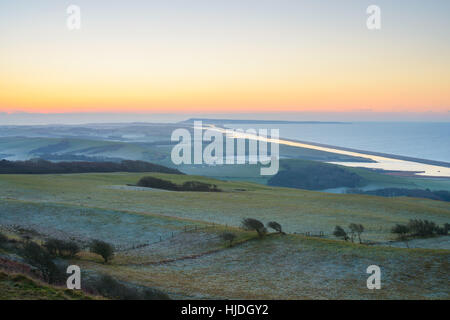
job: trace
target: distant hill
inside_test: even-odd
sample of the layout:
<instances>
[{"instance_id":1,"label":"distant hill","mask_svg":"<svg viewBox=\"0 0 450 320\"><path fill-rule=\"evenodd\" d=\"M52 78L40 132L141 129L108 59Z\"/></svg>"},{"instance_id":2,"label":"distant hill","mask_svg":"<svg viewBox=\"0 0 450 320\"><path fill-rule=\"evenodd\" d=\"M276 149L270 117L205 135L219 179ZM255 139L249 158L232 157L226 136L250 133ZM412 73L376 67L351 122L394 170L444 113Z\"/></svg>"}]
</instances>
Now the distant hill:
<instances>
[{"instance_id":1,"label":"distant hill","mask_svg":"<svg viewBox=\"0 0 450 320\"><path fill-rule=\"evenodd\" d=\"M345 187L355 188L364 185L366 182L364 178L342 166L312 161L290 160L281 160L281 169L278 173L268 180L268 185L273 186L287 187L310 190L320 190L332 188Z\"/></svg>"},{"instance_id":2,"label":"distant hill","mask_svg":"<svg viewBox=\"0 0 450 320\"><path fill-rule=\"evenodd\" d=\"M417 189L395 188L386 188L382 189L368 191L365 191L357 189L353 190L349 190L348 193L372 195L387 197L398 197L403 196L407 197L422 198L450 202L450 192L443 190L436 191L432 191L428 189L422 190L424 189Z\"/></svg>"},{"instance_id":3,"label":"distant hill","mask_svg":"<svg viewBox=\"0 0 450 320\"><path fill-rule=\"evenodd\" d=\"M220 119L198 118L192 118L178 123L192 123L195 121L201 121L210 124L226 124L224 123L231 124L348 124L351 122L332 122L310 121L295 121L273 120L252 120L230 119Z\"/></svg>"},{"instance_id":4,"label":"distant hill","mask_svg":"<svg viewBox=\"0 0 450 320\"><path fill-rule=\"evenodd\" d=\"M176 174L184 174L178 170L147 162L142 161L124 160L118 163L116 162L88 162L84 161L66 162L52 162L40 159L33 159L35 160L19 161L0 160L0 174L47 174L82 173L101 172L105 173L110 172L152 172Z\"/></svg>"}]
</instances>

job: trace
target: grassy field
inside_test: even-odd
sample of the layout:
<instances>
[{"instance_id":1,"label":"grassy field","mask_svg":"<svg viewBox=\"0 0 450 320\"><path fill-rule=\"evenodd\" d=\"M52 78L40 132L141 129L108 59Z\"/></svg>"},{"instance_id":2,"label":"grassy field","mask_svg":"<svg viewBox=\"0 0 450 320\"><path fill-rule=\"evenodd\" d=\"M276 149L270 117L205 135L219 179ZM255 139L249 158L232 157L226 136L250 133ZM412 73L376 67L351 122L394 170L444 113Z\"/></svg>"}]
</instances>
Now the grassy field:
<instances>
[{"instance_id":1,"label":"grassy field","mask_svg":"<svg viewBox=\"0 0 450 320\"><path fill-rule=\"evenodd\" d=\"M91 300L94 298L76 290L70 290L59 287L52 286L19 274L11 274L0 271L0 300Z\"/></svg>"},{"instance_id":2,"label":"grassy field","mask_svg":"<svg viewBox=\"0 0 450 320\"><path fill-rule=\"evenodd\" d=\"M118 210L149 215L153 214L227 225L239 226L242 218L251 217L267 222L274 220L280 223L289 233L320 232L330 234L336 225L346 226L351 223L362 223L366 229L364 239L385 241L390 239L390 229L397 223L405 223L410 219L428 219L440 224L449 222L450 214L450 203L402 197L396 198L386 198L362 195L342 195L283 188L270 187L246 182L230 181L229 182L200 177L160 174L147 174L157 177L170 180L179 184L186 181L195 180L216 184L225 192L215 193L185 192L172 192L156 190L137 190L125 184L135 184L144 174L117 173L113 174L32 175L1 175L0 180L0 199L24 201L22 206L30 206L29 213L34 205L44 206L51 204L63 206L79 206L107 210Z\"/></svg>"},{"instance_id":3,"label":"grassy field","mask_svg":"<svg viewBox=\"0 0 450 320\"><path fill-rule=\"evenodd\" d=\"M367 229L362 236L364 240L385 241L391 239L390 228L397 223L406 223L410 218L427 219L442 224L450 220L450 203L410 198L385 198L361 195L342 195L266 186L247 182L221 181L203 177L160 174L114 173L108 174L34 175L0 175L0 226L18 225L38 231L43 236L74 239L83 243L95 238L113 243L119 250L110 264L103 264L98 256L82 251L72 262L81 266L82 270L111 274L119 280L160 289L175 298L329 299L333 298L394 299L449 299L450 249L411 249L353 244L334 239L330 234L336 224L362 223ZM217 184L224 192L174 192L130 187L146 174L179 183L191 180ZM254 232L244 231L238 227L243 217L254 217L265 222L277 220L289 234L285 235L271 234L260 240ZM366 288L366 267L372 264L380 265L382 272L382 290L371 291ZM225 231L234 232L238 237L234 246L229 248L219 235ZM325 231L326 238L308 237L292 233L313 232ZM9 236L18 236L8 228Z\"/></svg>"}]
</instances>

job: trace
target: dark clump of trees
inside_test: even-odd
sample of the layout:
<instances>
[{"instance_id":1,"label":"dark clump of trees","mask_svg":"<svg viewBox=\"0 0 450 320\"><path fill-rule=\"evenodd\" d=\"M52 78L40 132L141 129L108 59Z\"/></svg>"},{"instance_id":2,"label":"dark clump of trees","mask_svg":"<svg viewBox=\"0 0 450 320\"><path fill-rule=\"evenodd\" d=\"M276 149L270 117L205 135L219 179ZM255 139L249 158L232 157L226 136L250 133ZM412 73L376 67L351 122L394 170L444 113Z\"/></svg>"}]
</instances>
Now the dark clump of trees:
<instances>
[{"instance_id":1,"label":"dark clump of trees","mask_svg":"<svg viewBox=\"0 0 450 320\"><path fill-rule=\"evenodd\" d=\"M398 239L406 242L409 238L424 237L431 237L437 235L448 235L450 228L450 224L446 223L441 227L435 223L431 221L427 220L411 219L406 225L398 224L394 226L391 230L391 232L397 235Z\"/></svg>"},{"instance_id":2,"label":"dark clump of trees","mask_svg":"<svg viewBox=\"0 0 450 320\"><path fill-rule=\"evenodd\" d=\"M417 189L395 188L386 188L382 189L367 191L363 191L359 189L352 189L347 192L349 193L364 194L369 195L373 195L387 197L397 197L402 196L409 197L422 198L441 201L445 201L450 202L450 192L442 190L440 191L432 191L429 189Z\"/></svg>"},{"instance_id":3,"label":"dark clump of trees","mask_svg":"<svg viewBox=\"0 0 450 320\"><path fill-rule=\"evenodd\" d=\"M27 262L38 269L41 273L43 280L51 284L55 284L64 282L65 277L65 273L53 262L52 257L44 248L33 242L28 242L23 245L22 255Z\"/></svg>"},{"instance_id":4,"label":"dark clump of trees","mask_svg":"<svg viewBox=\"0 0 450 320\"><path fill-rule=\"evenodd\" d=\"M364 184L364 179L357 174L352 172L347 169L340 166L317 162L307 162L296 165L297 164L284 164L282 169L268 181L268 185L294 188L312 190L320 190L332 188L343 187L355 188Z\"/></svg>"},{"instance_id":5,"label":"dark clump of trees","mask_svg":"<svg viewBox=\"0 0 450 320\"><path fill-rule=\"evenodd\" d=\"M267 230L262 222L256 219L250 218L246 218L242 220L242 228L248 231L256 231L259 237L263 237L267 232Z\"/></svg>"},{"instance_id":6,"label":"dark clump of trees","mask_svg":"<svg viewBox=\"0 0 450 320\"><path fill-rule=\"evenodd\" d=\"M8 238L4 235L1 232L0 234L0 248L4 247L7 243L8 242Z\"/></svg>"},{"instance_id":7,"label":"dark clump of trees","mask_svg":"<svg viewBox=\"0 0 450 320\"><path fill-rule=\"evenodd\" d=\"M189 181L185 182L181 185L178 185L170 181L158 178L149 176L141 178L138 182L137 185L141 187L155 188L168 190L175 191L184 191L207 192L220 192L221 190L214 184L209 184L197 181Z\"/></svg>"},{"instance_id":8,"label":"dark clump of trees","mask_svg":"<svg viewBox=\"0 0 450 320\"><path fill-rule=\"evenodd\" d=\"M353 235L356 234L358 235L359 242L360 244L362 243L361 239L361 235L364 231L364 226L361 224L359 224L351 223L349 226L351 233L351 239L353 243Z\"/></svg>"},{"instance_id":9,"label":"dark clump of trees","mask_svg":"<svg viewBox=\"0 0 450 320\"><path fill-rule=\"evenodd\" d=\"M364 226L361 224L350 223L349 228L349 232L345 231L345 229L338 225L336 225L332 235L336 236L338 238L342 238L343 240L348 241L349 239L353 242L356 235L358 236L359 243L362 244L361 234L365 231Z\"/></svg>"},{"instance_id":10,"label":"dark clump of trees","mask_svg":"<svg viewBox=\"0 0 450 320\"><path fill-rule=\"evenodd\" d=\"M107 263L114 255L114 247L110 244L106 242L99 240L93 240L90 245L90 251L99 255L104 259L104 263Z\"/></svg>"},{"instance_id":11,"label":"dark clump of trees","mask_svg":"<svg viewBox=\"0 0 450 320\"><path fill-rule=\"evenodd\" d=\"M225 241L229 242L229 246L232 247L233 242L236 238L236 234L229 232L223 232L225 233L221 234L221 238Z\"/></svg>"},{"instance_id":12,"label":"dark clump of trees","mask_svg":"<svg viewBox=\"0 0 450 320\"><path fill-rule=\"evenodd\" d=\"M285 234L285 232L283 232L282 227L280 224L274 221L272 221L268 223L267 226L272 229L281 234Z\"/></svg>"},{"instance_id":13,"label":"dark clump of trees","mask_svg":"<svg viewBox=\"0 0 450 320\"><path fill-rule=\"evenodd\" d=\"M108 275L101 275L97 280L91 281L87 283L88 290L103 296L111 299L130 300L168 300L170 299L168 295L158 290L149 288L140 288L122 283L118 281L112 277Z\"/></svg>"},{"instance_id":14,"label":"dark clump of trees","mask_svg":"<svg viewBox=\"0 0 450 320\"><path fill-rule=\"evenodd\" d=\"M184 174L178 170L155 164L142 161L124 160L120 162L91 162L83 161L61 162L52 162L41 159L32 159L34 160L20 161L16 161L0 160L0 174L50 174L79 173L102 172L156 172L174 174Z\"/></svg>"},{"instance_id":15,"label":"dark clump of trees","mask_svg":"<svg viewBox=\"0 0 450 320\"><path fill-rule=\"evenodd\" d=\"M44 245L44 246L48 251L51 255L66 258L71 258L75 256L80 250L80 248L77 243L76 243L72 241L66 241L52 238L52 239L47 240Z\"/></svg>"},{"instance_id":16,"label":"dark clump of trees","mask_svg":"<svg viewBox=\"0 0 450 320\"><path fill-rule=\"evenodd\" d=\"M349 238L347 234L347 233L341 226L337 225L334 230L333 235L339 238L341 238L348 242Z\"/></svg>"}]
</instances>

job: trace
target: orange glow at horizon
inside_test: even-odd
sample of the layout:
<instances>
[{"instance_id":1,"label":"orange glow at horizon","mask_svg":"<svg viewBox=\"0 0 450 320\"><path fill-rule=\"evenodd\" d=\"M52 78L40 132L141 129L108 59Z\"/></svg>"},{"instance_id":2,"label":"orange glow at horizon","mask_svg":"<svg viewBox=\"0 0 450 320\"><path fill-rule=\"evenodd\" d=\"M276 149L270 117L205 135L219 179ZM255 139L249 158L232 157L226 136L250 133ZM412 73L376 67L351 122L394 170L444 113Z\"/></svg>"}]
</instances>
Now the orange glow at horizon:
<instances>
[{"instance_id":1,"label":"orange glow at horizon","mask_svg":"<svg viewBox=\"0 0 450 320\"><path fill-rule=\"evenodd\" d=\"M450 48L446 35L450 28L435 32L432 26L448 16L428 17L428 31L424 26L413 29L423 12L418 10L416 18L388 25L378 32L369 32L364 25L365 11L351 6L341 12L346 18L336 14L322 16L323 10L318 7L315 16L306 13L315 6L288 1L296 10L280 7L278 18L269 21L273 7L266 8L268 16L249 7L247 13L240 2L223 4L223 10L216 11L212 1L201 15L173 8L164 3L142 2L143 7L154 13L153 20L144 15L140 16L142 9L118 5L116 14L104 14L104 8L87 1L85 10L97 18L91 20L87 19L80 32L68 32L63 24L65 11L51 5L31 29L26 22L43 9L9 4L22 14L14 18L4 15L0 22L2 42L0 50L0 112L32 112L51 113L74 112L170 112L178 113L201 112L215 113L266 112L353 112L361 110L379 112L448 112L450 108ZM402 12L403 8L393 4L391 10ZM128 16L122 12L122 6L128 10Z\"/></svg>"}]
</instances>

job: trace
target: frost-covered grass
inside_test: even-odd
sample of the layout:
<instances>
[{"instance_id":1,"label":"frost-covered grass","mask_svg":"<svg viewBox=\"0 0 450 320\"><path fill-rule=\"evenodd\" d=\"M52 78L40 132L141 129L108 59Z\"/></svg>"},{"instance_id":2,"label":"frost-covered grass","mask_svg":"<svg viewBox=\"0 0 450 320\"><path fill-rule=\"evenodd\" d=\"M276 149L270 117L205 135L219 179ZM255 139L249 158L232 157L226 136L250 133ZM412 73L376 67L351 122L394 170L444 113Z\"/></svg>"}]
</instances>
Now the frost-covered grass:
<instances>
[{"instance_id":1,"label":"frost-covered grass","mask_svg":"<svg viewBox=\"0 0 450 320\"><path fill-rule=\"evenodd\" d=\"M17 224L58 238L71 237L82 240L95 238L113 243L120 249L131 249L117 252L111 263L103 264L101 258L85 251L81 252L74 261L84 269L108 273L122 280L158 288L178 298L193 298L318 299L338 298L423 299L432 298L449 299L450 250L408 249L353 244L335 240L312 238L291 234L284 236L272 234L262 239L257 238L256 233L244 231L237 227L243 217L253 217L266 222L273 220L279 221L287 232L324 231L329 234L336 224L347 225L352 222L365 224L367 230L362 239L388 240L390 227L396 223L404 223L413 218L428 219L440 224L448 221L450 212L449 203L409 198L384 198L356 195L340 195L263 186L249 183L219 181L200 177L151 174L178 183L194 180L217 184L225 192L215 193L175 192L156 192L152 190L113 187L136 183L144 174L115 173L110 174L36 175L0 175L0 225ZM369 291L366 287L366 267L373 263L382 267L382 291ZM237 233L236 244L231 248L219 237L224 230ZM135 245L146 244L150 245L132 249Z\"/></svg>"},{"instance_id":2,"label":"frost-covered grass","mask_svg":"<svg viewBox=\"0 0 450 320\"><path fill-rule=\"evenodd\" d=\"M262 239L254 239L245 243L191 259L180 259L171 263L146 265L130 264L113 265L113 269L98 263L83 262L83 266L105 272L109 272L120 279L156 287L179 297L188 298L275 299L450 299L449 274L449 251L435 250L408 250L382 247L363 246L329 240L320 240L291 235L284 236L272 235ZM380 266L382 271L382 290L368 290L366 286L367 277L366 268L373 264Z\"/></svg>"},{"instance_id":3,"label":"frost-covered grass","mask_svg":"<svg viewBox=\"0 0 450 320\"><path fill-rule=\"evenodd\" d=\"M367 240L386 241L392 238L389 230L397 223L405 224L410 219L428 219L441 225L450 221L450 204L445 202L408 198L389 198L361 195L332 194L293 189L271 187L245 182L229 181L229 182L196 176L191 176L143 173L115 173L109 174L39 175L0 175L0 200L9 198L44 203L55 203L84 206L108 210L118 210L149 214L154 214L238 226L242 218L251 217L259 219L266 223L273 220L279 222L287 232L294 233L310 232L317 233L321 231L330 236L335 225L347 226L351 223L362 223L366 229L362 237ZM114 186L135 184L142 176L150 175L160 178L170 180L178 184L190 180L194 180L216 184L225 192L213 193L187 192L157 192L150 190L122 189Z\"/></svg>"}]
</instances>

